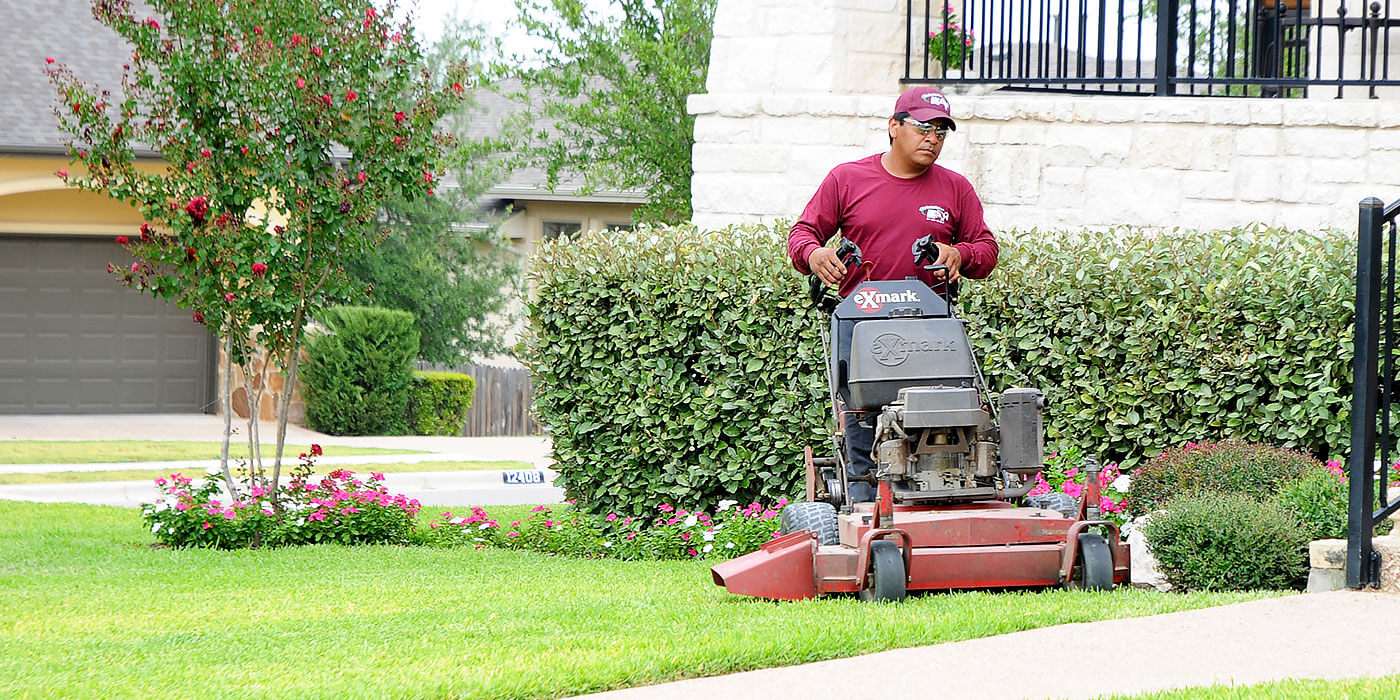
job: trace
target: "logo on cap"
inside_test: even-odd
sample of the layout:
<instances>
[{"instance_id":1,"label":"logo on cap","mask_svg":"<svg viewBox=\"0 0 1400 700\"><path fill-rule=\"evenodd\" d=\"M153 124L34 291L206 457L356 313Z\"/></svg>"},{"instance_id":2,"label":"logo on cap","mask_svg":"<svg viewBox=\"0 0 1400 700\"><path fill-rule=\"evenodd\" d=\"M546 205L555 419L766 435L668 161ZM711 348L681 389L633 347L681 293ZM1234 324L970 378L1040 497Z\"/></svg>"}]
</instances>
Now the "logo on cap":
<instances>
[{"instance_id":1,"label":"logo on cap","mask_svg":"<svg viewBox=\"0 0 1400 700\"><path fill-rule=\"evenodd\" d=\"M946 111L950 110L950 105L944 96L938 92L930 92L919 95L921 99L933 106L940 107Z\"/></svg>"}]
</instances>

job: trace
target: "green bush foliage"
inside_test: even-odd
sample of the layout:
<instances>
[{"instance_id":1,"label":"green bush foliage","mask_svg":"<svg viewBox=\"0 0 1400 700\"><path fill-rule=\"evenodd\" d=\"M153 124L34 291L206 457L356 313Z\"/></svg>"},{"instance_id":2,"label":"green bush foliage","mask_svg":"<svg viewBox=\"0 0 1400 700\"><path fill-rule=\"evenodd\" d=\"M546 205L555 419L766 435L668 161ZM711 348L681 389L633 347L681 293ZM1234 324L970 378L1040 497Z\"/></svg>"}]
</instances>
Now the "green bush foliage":
<instances>
[{"instance_id":1,"label":"green bush foliage","mask_svg":"<svg viewBox=\"0 0 1400 700\"><path fill-rule=\"evenodd\" d=\"M536 414L550 431L559 483L588 510L643 516L659 501L686 503L710 512L721 499L770 502L797 492L802 472L802 449L829 446L818 315L805 300L805 283L786 263L784 232L755 226L703 233L690 227L641 228L636 231L589 234L544 243L534 259L532 275L537 290L521 357L534 374Z\"/></svg>"},{"instance_id":2,"label":"green bush foliage","mask_svg":"<svg viewBox=\"0 0 1400 700\"><path fill-rule=\"evenodd\" d=\"M1230 439L1295 447L1317 454L1344 454L1349 442L1355 243L1347 231L1316 233L1256 227L1228 231L1151 233L1126 228L1105 232L999 232L1000 264L990 278L965 284L962 307L975 347L994 392L1009 386L1040 387L1054 402L1045 427L1050 443L1077 444L1128 469L1142 456L1191 440Z\"/></svg>"},{"instance_id":3,"label":"green bush foliage","mask_svg":"<svg viewBox=\"0 0 1400 700\"><path fill-rule=\"evenodd\" d=\"M1272 502L1262 502L1239 494L1199 494L1174 499L1164 512L1154 514L1143 528L1147 543L1158 560L1161 572L1173 586L1190 591L1211 591L1300 588L1306 579L1308 536L1294 516Z\"/></svg>"},{"instance_id":4,"label":"green bush foliage","mask_svg":"<svg viewBox=\"0 0 1400 700\"><path fill-rule=\"evenodd\" d=\"M1324 469L1310 470L1300 478L1283 486L1273 498L1277 504L1298 519L1309 539L1346 539L1349 510L1349 486L1342 464L1331 460ZM1386 520L1376 526L1374 534L1383 535L1392 530L1392 521Z\"/></svg>"},{"instance_id":5,"label":"green bush foliage","mask_svg":"<svg viewBox=\"0 0 1400 700\"><path fill-rule=\"evenodd\" d=\"M1193 494L1241 494L1257 499L1265 499L1279 492L1281 488L1311 472L1325 470L1324 465L1316 459L1293 450L1238 442L1226 442L1218 444L1190 444L1164 451L1133 472L1126 508L1137 515L1150 513L1180 495Z\"/></svg>"},{"instance_id":6,"label":"green bush foliage","mask_svg":"<svg viewBox=\"0 0 1400 700\"><path fill-rule=\"evenodd\" d=\"M316 318L327 330L310 338L307 345L308 354L304 377L307 423L312 429L334 435L403 434L407 431L407 407L412 381L412 365L418 349L418 335L413 315L407 312L370 307L340 306L324 310Z\"/></svg>"},{"instance_id":7,"label":"green bush foliage","mask_svg":"<svg viewBox=\"0 0 1400 700\"><path fill-rule=\"evenodd\" d=\"M469 375L455 372L415 371L412 377L412 387L409 403L411 428L415 434L461 436L466 418L471 408L476 386L476 380Z\"/></svg>"}]
</instances>

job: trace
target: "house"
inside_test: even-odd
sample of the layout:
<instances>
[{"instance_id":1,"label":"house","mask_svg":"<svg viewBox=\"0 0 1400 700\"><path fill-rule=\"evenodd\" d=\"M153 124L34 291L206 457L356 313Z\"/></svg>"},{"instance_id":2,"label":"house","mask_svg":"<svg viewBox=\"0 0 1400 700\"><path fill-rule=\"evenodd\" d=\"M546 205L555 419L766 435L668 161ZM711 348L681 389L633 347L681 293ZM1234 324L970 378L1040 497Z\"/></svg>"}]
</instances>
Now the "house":
<instances>
[{"instance_id":1,"label":"house","mask_svg":"<svg viewBox=\"0 0 1400 700\"><path fill-rule=\"evenodd\" d=\"M114 240L117 235L135 235L143 220L136 210L102 195L68 188L56 173L69 165L65 139L53 114L57 94L44 73L47 57L71 67L84 80L110 89L120 85L121 67L130 50L120 37L93 19L88 1L72 0L56 3L0 2L0 65L5 73L6 98L0 101L0 414L215 413L220 409L216 339L185 310L118 284L106 267L131 265L132 259ZM502 225L521 255L529 255L540 240L571 231L630 226L632 211L645 200L635 192L598 192L583 196L569 183L549 193L539 171L521 171L487 192L480 205L505 217ZM494 129L499 120L478 119L473 128ZM487 112L498 113L509 105L491 104ZM235 413L246 413L235 391ZM154 167L160 165L154 153L146 155ZM274 397L265 394L265 410Z\"/></svg>"},{"instance_id":2,"label":"house","mask_svg":"<svg viewBox=\"0 0 1400 700\"><path fill-rule=\"evenodd\" d=\"M190 313L153 297L121 286L107 271L107 265L129 265L131 260L113 237L135 234L143 220L136 210L101 195L67 188L56 172L68 166L65 142L52 111L57 97L44 72L46 56L69 65L85 79L110 86L119 84L122 60L130 53L118 36L92 19L88 2L37 3L0 2L0 27L5 27L0 56L7 96L0 103L0 413L160 413L213 412L215 403L215 343L205 327L194 322Z\"/></svg>"},{"instance_id":3,"label":"house","mask_svg":"<svg viewBox=\"0 0 1400 700\"><path fill-rule=\"evenodd\" d=\"M1343 99L1332 99L1336 88L1314 87L1306 99L1153 95L1150 71L1144 95L1083 94L1083 84L1073 91L1006 91L991 76L979 82L960 81L962 74L918 79L905 50L924 34L924 13L938 13L943 3L908 0L813 0L719 0L706 93L692 96L687 107L697 117L693 183L695 222L704 228L796 217L831 166L886 149L885 123L896 95L911 84L937 84L947 90L960 128L948 139L940 163L969 177L985 203L987 221L994 230L1129 225L1215 229L1260 222L1292 228L1355 227L1359 200L1400 190L1400 112L1392 98L1371 100L1365 87L1348 88ZM1363 33L1372 46L1400 46L1400 30L1374 24L1349 28L1348 46L1357 46ZM965 16L980 17L982 3L951 2ZM1377 72L1372 79L1386 87L1400 84ZM1314 38L1343 28L1322 24ZM1320 61L1329 43L1306 54ZM1318 72L1323 80L1335 74L1335 66Z\"/></svg>"}]
</instances>

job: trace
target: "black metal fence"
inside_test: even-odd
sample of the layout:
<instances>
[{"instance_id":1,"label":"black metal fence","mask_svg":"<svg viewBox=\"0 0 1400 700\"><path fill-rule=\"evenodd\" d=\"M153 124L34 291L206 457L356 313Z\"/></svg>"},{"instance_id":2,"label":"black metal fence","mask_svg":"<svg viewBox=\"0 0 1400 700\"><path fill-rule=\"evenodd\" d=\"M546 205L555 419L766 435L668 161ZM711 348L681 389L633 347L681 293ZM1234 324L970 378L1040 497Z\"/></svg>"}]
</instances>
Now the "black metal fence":
<instances>
[{"instance_id":1,"label":"black metal fence","mask_svg":"<svg viewBox=\"0 0 1400 700\"><path fill-rule=\"evenodd\" d=\"M1400 64L1391 76L1392 49L1400 62L1400 6L1392 10L1392 0L1365 2L1352 0L931 0L906 0L905 82L976 85L1063 92L1262 97L1304 97L1310 90L1335 88L1338 98L1346 87L1354 86L1375 99L1377 87L1400 86Z\"/></svg>"},{"instance_id":2,"label":"black metal fence","mask_svg":"<svg viewBox=\"0 0 1400 700\"><path fill-rule=\"evenodd\" d=\"M1396 378L1395 356L1400 348L1395 325L1397 219L1400 215L1400 199L1387 206L1381 199L1368 198L1360 202L1354 348L1351 452L1348 471L1349 489L1348 552L1346 568L1347 585L1352 588L1379 585L1379 562L1371 544L1374 527L1400 507L1400 499L1391 502L1388 492L1396 434L1391 418Z\"/></svg>"}]
</instances>

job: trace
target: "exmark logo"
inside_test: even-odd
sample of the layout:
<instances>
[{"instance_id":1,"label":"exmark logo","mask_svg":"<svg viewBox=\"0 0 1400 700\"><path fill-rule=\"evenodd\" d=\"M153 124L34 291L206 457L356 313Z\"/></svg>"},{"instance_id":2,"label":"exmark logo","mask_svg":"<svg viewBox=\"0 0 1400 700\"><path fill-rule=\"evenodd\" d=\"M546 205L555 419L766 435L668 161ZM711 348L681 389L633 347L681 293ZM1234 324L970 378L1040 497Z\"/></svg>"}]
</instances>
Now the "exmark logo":
<instances>
[{"instance_id":1,"label":"exmark logo","mask_svg":"<svg viewBox=\"0 0 1400 700\"><path fill-rule=\"evenodd\" d=\"M894 294L882 293L872 287L866 287L858 290L853 294L853 299L860 310L866 313L873 313L878 311L887 303L897 303L906 302L919 303L920 299L913 290L908 290Z\"/></svg>"}]
</instances>

